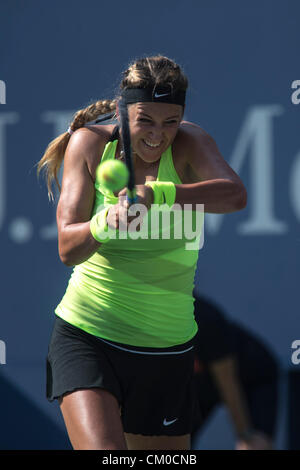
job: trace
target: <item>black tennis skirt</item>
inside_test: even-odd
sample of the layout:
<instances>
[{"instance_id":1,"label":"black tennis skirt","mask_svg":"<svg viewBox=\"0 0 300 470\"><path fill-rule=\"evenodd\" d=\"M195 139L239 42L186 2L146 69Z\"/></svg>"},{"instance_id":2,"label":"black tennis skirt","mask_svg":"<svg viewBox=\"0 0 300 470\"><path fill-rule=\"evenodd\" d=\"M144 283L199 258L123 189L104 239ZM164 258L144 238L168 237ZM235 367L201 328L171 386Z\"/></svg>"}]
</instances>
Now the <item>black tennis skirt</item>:
<instances>
[{"instance_id":1,"label":"black tennis skirt","mask_svg":"<svg viewBox=\"0 0 300 470\"><path fill-rule=\"evenodd\" d=\"M140 348L105 340L90 334L70 324L59 317L56 317L48 351L47 362L47 399L51 401L73 391L81 389L102 388L113 394L119 402L124 432L147 435L179 435L190 434L194 428L195 423L199 421L199 410L197 404L193 370L194 356L194 339L184 344L169 348Z\"/></svg>"}]
</instances>

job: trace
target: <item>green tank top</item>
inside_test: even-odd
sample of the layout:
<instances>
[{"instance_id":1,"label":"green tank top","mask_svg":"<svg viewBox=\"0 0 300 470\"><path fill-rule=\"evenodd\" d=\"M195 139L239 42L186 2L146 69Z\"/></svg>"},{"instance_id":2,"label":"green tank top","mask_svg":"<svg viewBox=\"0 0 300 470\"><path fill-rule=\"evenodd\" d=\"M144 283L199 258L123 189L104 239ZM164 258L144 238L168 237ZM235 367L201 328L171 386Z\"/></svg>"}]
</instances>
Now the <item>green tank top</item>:
<instances>
[{"instance_id":1,"label":"green tank top","mask_svg":"<svg viewBox=\"0 0 300 470\"><path fill-rule=\"evenodd\" d=\"M197 333L197 325L194 318L194 309L192 292L194 287L194 279L199 249L187 250L186 244L190 239L176 237L175 227L184 223L171 218L170 227L171 239L163 238L162 231L159 227L159 239L148 238L128 239L113 239L100 246L99 250L86 261L74 267L65 294L55 311L56 315L73 325L97 337L134 346L163 348L182 344L190 340ZM171 146L161 156L158 173L157 181L171 181L177 184L182 184L173 164ZM100 181L95 181L95 199L93 214L102 206L118 203L118 199L112 192L101 187ZM106 144L101 161L114 158L118 140ZM145 217L151 223L152 208ZM195 211L189 211L195 224ZM163 212L159 211L162 218Z\"/></svg>"}]
</instances>

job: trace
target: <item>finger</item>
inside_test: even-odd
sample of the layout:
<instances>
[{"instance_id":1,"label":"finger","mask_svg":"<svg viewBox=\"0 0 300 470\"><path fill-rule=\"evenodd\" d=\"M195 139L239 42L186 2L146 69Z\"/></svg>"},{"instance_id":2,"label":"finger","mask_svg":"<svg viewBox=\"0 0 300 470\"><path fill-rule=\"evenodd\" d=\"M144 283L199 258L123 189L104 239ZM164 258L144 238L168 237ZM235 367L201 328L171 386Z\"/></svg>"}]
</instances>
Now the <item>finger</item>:
<instances>
[{"instance_id":1,"label":"finger","mask_svg":"<svg viewBox=\"0 0 300 470\"><path fill-rule=\"evenodd\" d=\"M119 230L127 231L128 221L128 217L127 208L124 204L124 203L119 205L118 214L119 226Z\"/></svg>"},{"instance_id":2,"label":"finger","mask_svg":"<svg viewBox=\"0 0 300 470\"><path fill-rule=\"evenodd\" d=\"M129 205L126 195L122 195L120 196L119 197L119 202L120 206L121 206L127 210L129 207Z\"/></svg>"},{"instance_id":3,"label":"finger","mask_svg":"<svg viewBox=\"0 0 300 470\"><path fill-rule=\"evenodd\" d=\"M118 197L126 196L124 197L126 197L127 192L127 188L124 188L118 192Z\"/></svg>"},{"instance_id":4,"label":"finger","mask_svg":"<svg viewBox=\"0 0 300 470\"><path fill-rule=\"evenodd\" d=\"M107 216L107 222L108 226L112 229L118 229L118 216L116 208L116 206L113 206L113 207L109 209Z\"/></svg>"}]
</instances>

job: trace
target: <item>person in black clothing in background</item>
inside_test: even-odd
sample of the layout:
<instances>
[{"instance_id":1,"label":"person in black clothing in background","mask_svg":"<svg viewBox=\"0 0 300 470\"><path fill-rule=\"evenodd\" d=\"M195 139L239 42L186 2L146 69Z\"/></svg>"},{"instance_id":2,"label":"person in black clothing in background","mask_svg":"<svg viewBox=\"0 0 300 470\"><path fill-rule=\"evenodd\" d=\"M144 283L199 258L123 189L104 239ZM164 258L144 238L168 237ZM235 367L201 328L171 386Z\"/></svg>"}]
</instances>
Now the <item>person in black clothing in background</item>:
<instances>
[{"instance_id":1,"label":"person in black clothing in background","mask_svg":"<svg viewBox=\"0 0 300 470\"><path fill-rule=\"evenodd\" d=\"M253 334L235 322L226 318L221 308L209 300L197 295L194 289L194 313L199 329L195 349L195 379L200 410L201 422L197 422L192 437L192 449L195 449L195 436L199 437L199 432L216 406L223 403L229 411L234 427L237 439L236 450L263 450L272 449L276 424L278 393L278 369L277 360L274 355L264 343Z\"/></svg>"}]
</instances>

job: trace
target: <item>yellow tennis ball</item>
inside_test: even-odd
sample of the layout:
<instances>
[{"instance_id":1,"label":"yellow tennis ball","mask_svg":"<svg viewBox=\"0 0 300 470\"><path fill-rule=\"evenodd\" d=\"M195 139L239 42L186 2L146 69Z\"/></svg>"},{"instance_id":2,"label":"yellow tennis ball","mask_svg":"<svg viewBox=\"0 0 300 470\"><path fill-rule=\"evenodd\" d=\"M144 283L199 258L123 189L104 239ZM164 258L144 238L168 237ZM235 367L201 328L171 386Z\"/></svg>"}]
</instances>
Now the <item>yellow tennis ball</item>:
<instances>
[{"instance_id":1,"label":"yellow tennis ball","mask_svg":"<svg viewBox=\"0 0 300 470\"><path fill-rule=\"evenodd\" d=\"M105 188L110 190L114 192L118 191L122 189L127 185L129 177L129 172L127 167L124 163L119 160L108 160L100 164L97 168L96 173L96 177Z\"/></svg>"}]
</instances>

